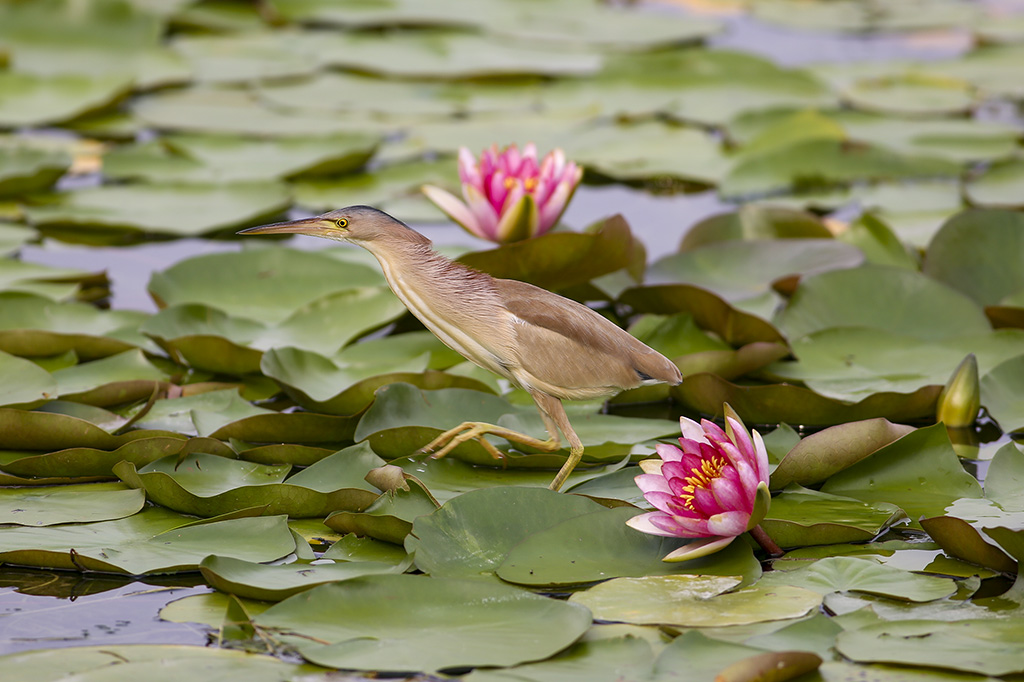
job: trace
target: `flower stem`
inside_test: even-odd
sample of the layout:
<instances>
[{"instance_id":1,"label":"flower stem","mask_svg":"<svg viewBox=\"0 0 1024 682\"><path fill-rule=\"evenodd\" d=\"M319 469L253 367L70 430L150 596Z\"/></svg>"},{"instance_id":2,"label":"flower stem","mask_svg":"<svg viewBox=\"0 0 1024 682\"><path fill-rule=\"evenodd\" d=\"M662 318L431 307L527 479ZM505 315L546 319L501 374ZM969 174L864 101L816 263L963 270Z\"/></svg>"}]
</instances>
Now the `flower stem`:
<instances>
[{"instance_id":1,"label":"flower stem","mask_svg":"<svg viewBox=\"0 0 1024 682\"><path fill-rule=\"evenodd\" d=\"M784 553L765 531L758 525L757 525L749 531L752 537L771 558L781 557Z\"/></svg>"}]
</instances>

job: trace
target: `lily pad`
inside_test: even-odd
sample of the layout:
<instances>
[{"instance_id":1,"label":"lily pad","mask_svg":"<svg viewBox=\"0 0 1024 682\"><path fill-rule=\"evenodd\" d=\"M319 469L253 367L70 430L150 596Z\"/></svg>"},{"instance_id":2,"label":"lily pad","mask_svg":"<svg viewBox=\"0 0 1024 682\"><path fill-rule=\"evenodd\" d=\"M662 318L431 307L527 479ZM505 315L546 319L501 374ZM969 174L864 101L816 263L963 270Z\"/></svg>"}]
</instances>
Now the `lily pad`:
<instances>
[{"instance_id":1,"label":"lily pad","mask_svg":"<svg viewBox=\"0 0 1024 682\"><path fill-rule=\"evenodd\" d=\"M734 240L803 239L828 239L833 235L815 215L806 212L768 205L746 204L735 211L712 216L697 223L687 230L679 246L679 252L685 252L708 244Z\"/></svg>"},{"instance_id":2,"label":"lily pad","mask_svg":"<svg viewBox=\"0 0 1024 682\"><path fill-rule=\"evenodd\" d=\"M957 589L955 581L951 579L917 574L886 565L880 565L869 559L850 557L826 557L807 566L791 570L774 572L760 584L768 588L779 585L799 586L825 595L835 591L856 591L914 602L926 602L945 598L954 594Z\"/></svg>"},{"instance_id":3,"label":"lily pad","mask_svg":"<svg viewBox=\"0 0 1024 682\"><path fill-rule=\"evenodd\" d=\"M199 568L208 584L222 592L249 599L277 602L321 584L341 581L366 575L397 573L402 573L407 565L366 561L329 562L313 564L299 563L280 565L268 565L213 555L207 557L200 563Z\"/></svg>"},{"instance_id":4,"label":"lily pad","mask_svg":"<svg viewBox=\"0 0 1024 682\"><path fill-rule=\"evenodd\" d=\"M355 263L332 257L328 252L314 252L275 247L247 249L237 253L208 254L185 259L151 277L148 289L161 307L193 303L211 306L231 316L275 324L283 322L299 307L310 304L335 291L360 287L385 285L385 280L375 265Z\"/></svg>"},{"instance_id":5,"label":"lily pad","mask_svg":"<svg viewBox=\"0 0 1024 682\"><path fill-rule=\"evenodd\" d=\"M468 666L507 666L548 657L570 645L590 626L591 616L587 609L536 595L517 588L488 581L401 575L369 576L317 587L275 605L254 619L257 626L303 635L294 641L299 653L309 661L334 667L368 670L423 671Z\"/></svg>"},{"instance_id":6,"label":"lily pad","mask_svg":"<svg viewBox=\"0 0 1024 682\"><path fill-rule=\"evenodd\" d=\"M383 463L366 448L358 446L323 459L285 482L290 467L274 467L209 455L193 454L179 464L178 457L163 458L138 470L129 462L114 466L114 472L132 487L145 489L148 498L168 508L203 517L210 517L252 507L266 507L265 514L287 514L293 517L322 517L338 509L361 510L376 499L379 493L361 479L369 469Z\"/></svg>"},{"instance_id":7,"label":"lily pad","mask_svg":"<svg viewBox=\"0 0 1024 682\"><path fill-rule=\"evenodd\" d=\"M968 199L973 205L988 208L1020 208L1024 203L1020 196L1024 185L1024 164L1019 160L1010 160L995 163L976 176L969 179L965 186L965 192Z\"/></svg>"},{"instance_id":8,"label":"lily pad","mask_svg":"<svg viewBox=\"0 0 1024 682\"><path fill-rule=\"evenodd\" d=\"M794 482L804 486L823 482L832 475L863 459L882 447L913 431L912 427L892 423L884 419L871 419L840 424L807 436L794 446L785 456L771 475L771 487L777 491Z\"/></svg>"},{"instance_id":9,"label":"lily pad","mask_svg":"<svg viewBox=\"0 0 1024 682\"><path fill-rule=\"evenodd\" d=\"M434 513L438 508L438 504L426 489L416 479L405 481L405 487L386 491L365 509L360 512L344 511L335 511L323 521L325 525L342 533L348 533L402 545L406 537L410 533L417 518Z\"/></svg>"},{"instance_id":10,"label":"lily pad","mask_svg":"<svg viewBox=\"0 0 1024 682\"><path fill-rule=\"evenodd\" d=\"M80 364L53 372L61 399L105 407L123 404L146 398L152 394L156 388L166 384L168 376L147 360L141 349L135 349L90 362Z\"/></svg>"},{"instance_id":11,"label":"lily pad","mask_svg":"<svg viewBox=\"0 0 1024 682\"><path fill-rule=\"evenodd\" d=\"M697 576L648 576L635 578L617 578L571 596L570 602L585 606L593 612L596 619L634 623L680 627L699 627L737 625L796 618L806 614L820 605L821 596L810 590L788 586L766 589L759 586L745 588L735 592L710 596L688 590L691 585L705 583L709 578Z\"/></svg>"},{"instance_id":12,"label":"lily pad","mask_svg":"<svg viewBox=\"0 0 1024 682\"><path fill-rule=\"evenodd\" d=\"M0 90L6 94L0 106L0 127L6 128L40 126L63 122L111 107L129 93L130 79L120 75L59 75L47 76L9 71L0 71Z\"/></svg>"},{"instance_id":13,"label":"lily pad","mask_svg":"<svg viewBox=\"0 0 1024 682\"><path fill-rule=\"evenodd\" d=\"M283 516L213 520L198 523L193 519L159 507L147 507L138 513L121 519L85 524L65 524L40 528L0 528L0 557L3 561L22 565L77 570L92 570L133 575L194 571L204 557L214 553L251 561L270 561L278 559L294 551L295 543Z\"/></svg>"},{"instance_id":14,"label":"lily pad","mask_svg":"<svg viewBox=\"0 0 1024 682\"><path fill-rule=\"evenodd\" d=\"M803 279L785 310L779 315L778 324L792 339L829 327L838 326L859 326L905 334L924 340L939 339L970 333L981 333L991 328L981 308L966 296L923 275L901 268L868 265L857 268L835 270Z\"/></svg>"},{"instance_id":15,"label":"lily pad","mask_svg":"<svg viewBox=\"0 0 1024 682\"><path fill-rule=\"evenodd\" d=\"M829 478L821 488L822 492L847 496L867 502L886 502L895 504L904 510L913 522L922 516L938 516L956 499L981 497L981 489L976 479L964 470L952 448L944 425L936 424L910 433L878 450L856 464Z\"/></svg>"},{"instance_id":16,"label":"lily pad","mask_svg":"<svg viewBox=\"0 0 1024 682\"><path fill-rule=\"evenodd\" d=\"M939 621L920 621L914 620L891 623L882 623L840 633L836 641L836 648L843 655L857 662L878 662L956 670L998 676L1022 672L1024 665L1015 649L1024 628L1024 618L1009 618L998 620L969 620L947 623Z\"/></svg>"},{"instance_id":17,"label":"lily pad","mask_svg":"<svg viewBox=\"0 0 1024 682\"><path fill-rule=\"evenodd\" d=\"M205 83L244 83L265 79L292 78L311 75L317 68L317 61L313 53L296 48L295 43L297 39L282 33L253 31L234 35L179 35L170 43L173 49L184 56L191 65L193 78L197 81Z\"/></svg>"},{"instance_id":18,"label":"lily pad","mask_svg":"<svg viewBox=\"0 0 1024 682\"><path fill-rule=\"evenodd\" d=\"M0 351L0 376L3 382L0 389L0 405L7 405L31 408L39 406L48 400L56 398L59 393L57 383L50 373L28 360Z\"/></svg>"},{"instance_id":19,"label":"lily pad","mask_svg":"<svg viewBox=\"0 0 1024 682\"><path fill-rule=\"evenodd\" d=\"M601 510L602 506L584 497L555 493L549 490L514 487L498 487L468 492L451 500L432 514L416 518L411 531L416 539L416 566L429 575L466 578L492 575L512 548L531 535L573 517Z\"/></svg>"},{"instance_id":20,"label":"lily pad","mask_svg":"<svg viewBox=\"0 0 1024 682\"><path fill-rule=\"evenodd\" d=\"M715 554L686 562L664 562L663 557L686 544L689 539L664 537L645 534L626 526L626 520L641 512L629 506L591 512L565 520L544 530L534 532L513 547L497 570L497 575L505 581L538 587L571 586L626 576L631 577L683 574L738 576L748 585L759 577L761 569L749 546L737 540Z\"/></svg>"},{"instance_id":21,"label":"lily pad","mask_svg":"<svg viewBox=\"0 0 1024 682\"><path fill-rule=\"evenodd\" d=\"M85 231L109 231L158 234L182 237L203 235L260 222L283 212L290 204L288 193L282 185L272 182L214 184L204 183L164 183L157 185L110 185L83 189L51 196L47 202L26 207L30 220L42 229Z\"/></svg>"},{"instance_id":22,"label":"lily pad","mask_svg":"<svg viewBox=\"0 0 1024 682\"><path fill-rule=\"evenodd\" d=\"M904 517L904 513L895 505L883 502L870 504L849 498L827 494L792 485L773 499L768 513L760 525L779 547L799 547L871 540L892 524Z\"/></svg>"},{"instance_id":23,"label":"lily pad","mask_svg":"<svg viewBox=\"0 0 1024 682\"><path fill-rule=\"evenodd\" d=\"M139 491L133 490L119 483L99 483L93 484L52 487L24 488L0 488L0 523L34 527L49 526L65 523L85 523L123 518L139 512L145 504L145 495Z\"/></svg>"},{"instance_id":24,"label":"lily pad","mask_svg":"<svg viewBox=\"0 0 1024 682\"><path fill-rule=\"evenodd\" d=\"M72 159L67 153L61 150L50 150L34 147L28 144L19 144L17 139L0 138L0 196L15 196L44 190L52 186L70 167Z\"/></svg>"}]
</instances>

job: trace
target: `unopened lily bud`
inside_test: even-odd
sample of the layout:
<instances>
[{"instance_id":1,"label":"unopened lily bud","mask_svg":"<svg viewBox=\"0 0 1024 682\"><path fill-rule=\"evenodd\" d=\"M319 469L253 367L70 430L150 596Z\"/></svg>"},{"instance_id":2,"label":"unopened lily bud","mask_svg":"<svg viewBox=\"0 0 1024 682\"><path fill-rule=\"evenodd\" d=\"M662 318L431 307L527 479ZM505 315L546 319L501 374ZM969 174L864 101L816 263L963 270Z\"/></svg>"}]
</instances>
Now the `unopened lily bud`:
<instances>
[{"instance_id":1,"label":"unopened lily bud","mask_svg":"<svg viewBox=\"0 0 1024 682\"><path fill-rule=\"evenodd\" d=\"M971 426L975 421L980 408L980 386L976 356L972 353L967 355L950 377L939 397L936 418L950 428L957 428Z\"/></svg>"}]
</instances>

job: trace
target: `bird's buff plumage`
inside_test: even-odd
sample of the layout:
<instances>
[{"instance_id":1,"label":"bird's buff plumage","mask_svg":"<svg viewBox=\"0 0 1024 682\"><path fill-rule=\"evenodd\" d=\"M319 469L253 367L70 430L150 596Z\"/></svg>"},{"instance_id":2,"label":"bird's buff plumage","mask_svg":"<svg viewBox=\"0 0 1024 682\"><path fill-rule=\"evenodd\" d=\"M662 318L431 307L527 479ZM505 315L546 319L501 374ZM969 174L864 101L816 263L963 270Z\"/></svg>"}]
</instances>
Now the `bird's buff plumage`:
<instances>
[{"instance_id":1,"label":"bird's buff plumage","mask_svg":"<svg viewBox=\"0 0 1024 682\"><path fill-rule=\"evenodd\" d=\"M497 458L503 455L483 437L490 434L546 451L556 450L560 445L559 429L570 442L570 456L549 487L557 491L582 457L583 445L572 428L560 401L608 397L622 390L654 382L681 383L681 373L672 362L586 306L524 282L494 278L451 261L433 250L430 240L385 213L367 206L353 206L310 218L245 229L240 234L296 233L358 244L376 257L392 290L405 305L441 341L476 364L487 369L529 392L539 409L550 438L544 441L491 424L468 422L446 432L423 449L440 458L462 442L476 439Z\"/></svg>"}]
</instances>

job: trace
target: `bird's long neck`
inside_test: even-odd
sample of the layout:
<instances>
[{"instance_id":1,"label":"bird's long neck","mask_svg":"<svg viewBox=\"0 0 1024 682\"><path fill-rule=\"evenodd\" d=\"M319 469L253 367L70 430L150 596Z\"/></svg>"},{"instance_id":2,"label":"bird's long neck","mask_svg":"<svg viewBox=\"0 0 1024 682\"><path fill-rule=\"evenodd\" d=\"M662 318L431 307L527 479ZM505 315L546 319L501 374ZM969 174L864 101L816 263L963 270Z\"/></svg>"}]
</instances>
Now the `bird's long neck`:
<instances>
[{"instance_id":1,"label":"bird's long neck","mask_svg":"<svg viewBox=\"0 0 1024 682\"><path fill-rule=\"evenodd\" d=\"M402 242L383 245L365 245L377 259L390 286L396 295L419 320L445 344L478 364L504 375L497 358L479 343L478 334L464 333L484 325L498 323L501 302L492 277L452 261L433 250L429 244Z\"/></svg>"}]
</instances>

